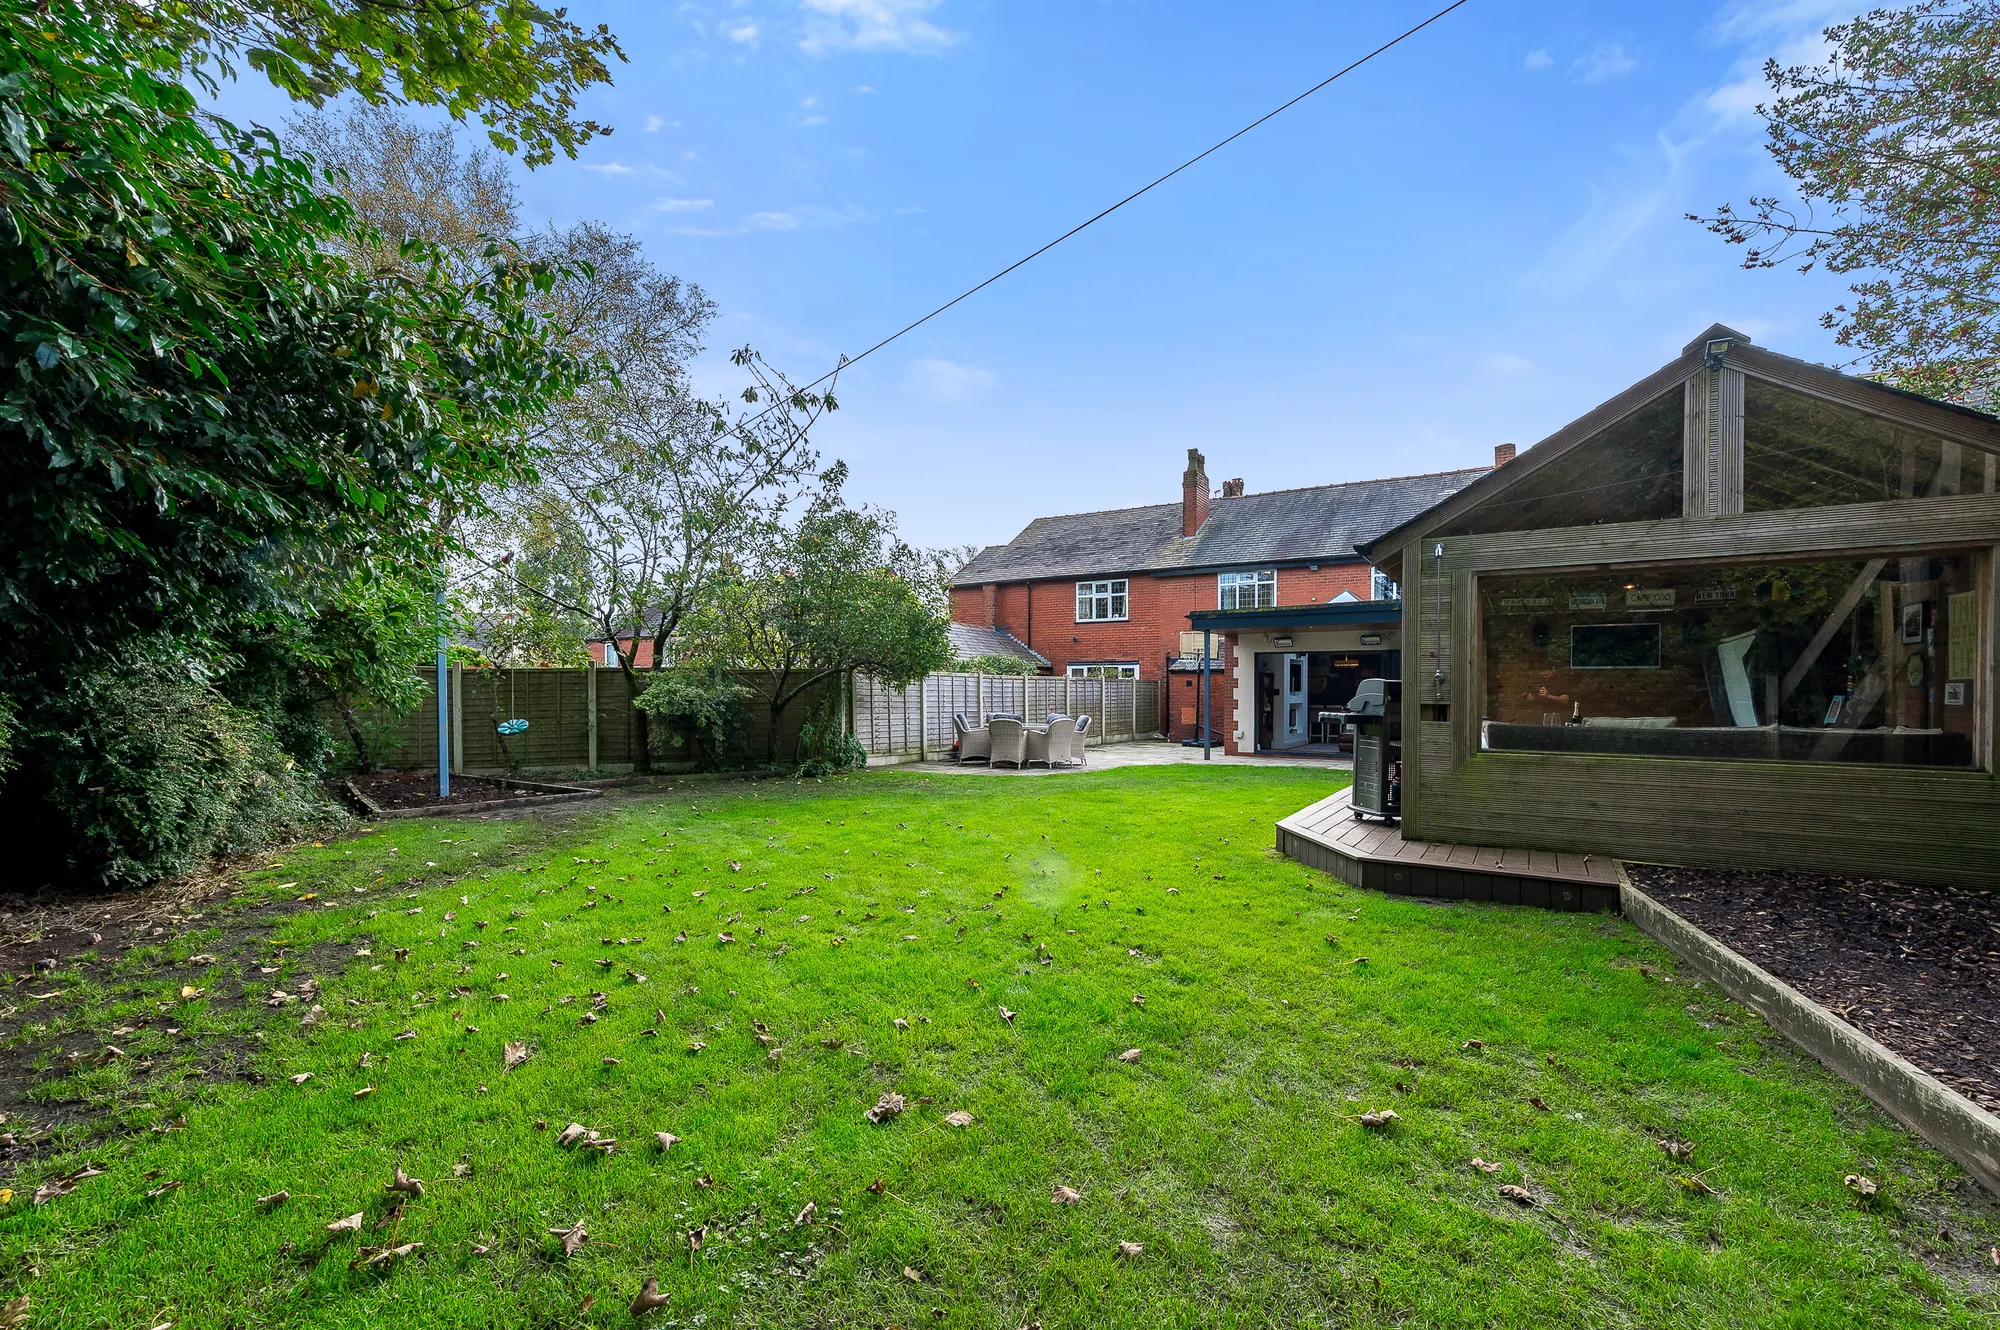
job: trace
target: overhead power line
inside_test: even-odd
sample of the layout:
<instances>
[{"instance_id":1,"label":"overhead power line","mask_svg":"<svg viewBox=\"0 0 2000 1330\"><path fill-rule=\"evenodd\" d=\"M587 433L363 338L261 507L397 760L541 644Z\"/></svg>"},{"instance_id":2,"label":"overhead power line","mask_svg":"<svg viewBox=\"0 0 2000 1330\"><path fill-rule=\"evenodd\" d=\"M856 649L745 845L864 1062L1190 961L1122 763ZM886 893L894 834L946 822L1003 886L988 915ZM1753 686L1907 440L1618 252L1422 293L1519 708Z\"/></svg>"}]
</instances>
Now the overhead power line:
<instances>
[{"instance_id":1,"label":"overhead power line","mask_svg":"<svg viewBox=\"0 0 2000 1330\"><path fill-rule=\"evenodd\" d=\"M1469 0L1455 0L1430 16L1358 58L1301 93L1028 254L873 345L800 389L808 392L986 288L1274 118L1462 7ZM776 408L774 404L752 420Z\"/></svg>"}]
</instances>

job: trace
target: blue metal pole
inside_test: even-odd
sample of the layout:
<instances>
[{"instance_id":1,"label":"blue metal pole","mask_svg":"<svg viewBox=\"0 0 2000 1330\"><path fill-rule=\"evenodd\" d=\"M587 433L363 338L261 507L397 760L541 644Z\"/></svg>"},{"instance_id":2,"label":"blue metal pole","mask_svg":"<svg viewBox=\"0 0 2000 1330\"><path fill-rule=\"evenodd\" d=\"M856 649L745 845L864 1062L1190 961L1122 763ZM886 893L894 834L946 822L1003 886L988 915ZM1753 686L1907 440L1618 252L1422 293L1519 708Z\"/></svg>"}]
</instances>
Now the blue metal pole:
<instances>
[{"instance_id":1,"label":"blue metal pole","mask_svg":"<svg viewBox=\"0 0 2000 1330\"><path fill-rule=\"evenodd\" d=\"M446 595L441 589L437 596L441 624L437 655L437 702L439 781L439 798L447 798L450 793L450 771L449 681L447 657L447 637L442 623Z\"/></svg>"}]
</instances>

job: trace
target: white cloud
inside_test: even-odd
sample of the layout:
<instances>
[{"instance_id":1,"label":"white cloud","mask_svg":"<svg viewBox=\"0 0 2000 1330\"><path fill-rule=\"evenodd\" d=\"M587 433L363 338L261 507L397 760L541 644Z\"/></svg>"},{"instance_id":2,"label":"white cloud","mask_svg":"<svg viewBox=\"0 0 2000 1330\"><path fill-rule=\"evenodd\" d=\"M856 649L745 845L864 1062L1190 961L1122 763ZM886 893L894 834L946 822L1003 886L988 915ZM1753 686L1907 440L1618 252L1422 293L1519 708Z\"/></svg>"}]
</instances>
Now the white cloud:
<instances>
[{"instance_id":1,"label":"white cloud","mask_svg":"<svg viewBox=\"0 0 2000 1330\"><path fill-rule=\"evenodd\" d=\"M755 47L761 32L755 23L745 22L725 30L725 34L731 41Z\"/></svg>"},{"instance_id":2,"label":"white cloud","mask_svg":"<svg viewBox=\"0 0 2000 1330\"><path fill-rule=\"evenodd\" d=\"M1591 202L1580 217L1551 243L1542 262L1528 276L1529 285L1575 290L1605 276L1628 243L1647 226L1673 210L1672 205L1682 191L1688 175L1690 153L1700 145L1699 139L1677 142L1664 131L1656 138L1658 153L1638 162L1631 178L1610 187L1593 186Z\"/></svg>"},{"instance_id":3,"label":"white cloud","mask_svg":"<svg viewBox=\"0 0 2000 1330\"><path fill-rule=\"evenodd\" d=\"M1578 58L1571 67L1571 75L1586 84L1601 83L1628 73L1637 68L1637 59L1626 52L1619 42L1601 44L1589 53Z\"/></svg>"},{"instance_id":4,"label":"white cloud","mask_svg":"<svg viewBox=\"0 0 2000 1330\"><path fill-rule=\"evenodd\" d=\"M992 371L943 358L919 358L908 365L905 372L905 385L911 392L935 402L946 404L960 404L982 395L994 386L997 377Z\"/></svg>"},{"instance_id":5,"label":"white cloud","mask_svg":"<svg viewBox=\"0 0 2000 1330\"><path fill-rule=\"evenodd\" d=\"M712 207L714 200L709 198L664 197L658 200L651 207L649 211L663 213L677 213L701 211Z\"/></svg>"},{"instance_id":6,"label":"white cloud","mask_svg":"<svg viewBox=\"0 0 2000 1330\"><path fill-rule=\"evenodd\" d=\"M939 0L800 0L808 16L807 35L800 43L801 49L816 56L839 50L917 54L934 53L963 39L964 34L939 27L924 17L937 7Z\"/></svg>"},{"instance_id":7,"label":"white cloud","mask_svg":"<svg viewBox=\"0 0 2000 1330\"><path fill-rule=\"evenodd\" d=\"M799 218L795 213L778 211L763 211L751 214L748 220L750 226L756 229L769 230L791 230L798 229L801 223Z\"/></svg>"},{"instance_id":8,"label":"white cloud","mask_svg":"<svg viewBox=\"0 0 2000 1330\"><path fill-rule=\"evenodd\" d=\"M659 115L648 115L644 122L644 130L648 133L657 133L664 127L666 122Z\"/></svg>"},{"instance_id":9,"label":"white cloud","mask_svg":"<svg viewBox=\"0 0 2000 1330\"><path fill-rule=\"evenodd\" d=\"M1524 59L1524 68L1531 71L1537 71L1549 68L1554 64L1554 59L1551 53L1545 48L1538 48L1527 53Z\"/></svg>"},{"instance_id":10,"label":"white cloud","mask_svg":"<svg viewBox=\"0 0 2000 1330\"><path fill-rule=\"evenodd\" d=\"M804 110L810 110L818 104L818 100L817 96L808 96L803 98L800 104L800 108Z\"/></svg>"},{"instance_id":11,"label":"white cloud","mask_svg":"<svg viewBox=\"0 0 2000 1330\"><path fill-rule=\"evenodd\" d=\"M810 127L824 125L830 123L827 116L820 114L805 116L800 122L802 127Z\"/></svg>"},{"instance_id":12,"label":"white cloud","mask_svg":"<svg viewBox=\"0 0 2000 1330\"><path fill-rule=\"evenodd\" d=\"M1497 378L1518 378L1534 372L1536 368L1535 362L1521 355L1504 351L1491 351L1481 357L1482 366L1490 376Z\"/></svg>"},{"instance_id":13,"label":"white cloud","mask_svg":"<svg viewBox=\"0 0 2000 1330\"><path fill-rule=\"evenodd\" d=\"M618 162L606 163L581 163L582 168L608 175L629 175L635 173L635 168Z\"/></svg>"}]
</instances>

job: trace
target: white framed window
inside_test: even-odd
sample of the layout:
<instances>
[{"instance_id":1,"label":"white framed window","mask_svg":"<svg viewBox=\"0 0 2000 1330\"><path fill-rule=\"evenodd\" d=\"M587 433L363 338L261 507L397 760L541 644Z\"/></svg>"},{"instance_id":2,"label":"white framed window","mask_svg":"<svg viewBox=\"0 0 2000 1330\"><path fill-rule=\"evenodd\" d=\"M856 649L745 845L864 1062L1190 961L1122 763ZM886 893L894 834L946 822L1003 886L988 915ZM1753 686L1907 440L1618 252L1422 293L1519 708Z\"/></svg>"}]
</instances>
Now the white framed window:
<instances>
[{"instance_id":1,"label":"white framed window","mask_svg":"<svg viewBox=\"0 0 2000 1330\"><path fill-rule=\"evenodd\" d=\"M1274 607L1276 594L1276 570L1261 571L1221 574L1218 579L1218 608L1224 610Z\"/></svg>"},{"instance_id":2,"label":"white framed window","mask_svg":"<svg viewBox=\"0 0 2000 1330\"><path fill-rule=\"evenodd\" d=\"M1124 579L1077 582L1076 587L1076 622L1124 621L1129 618L1128 580Z\"/></svg>"},{"instance_id":3,"label":"white framed window","mask_svg":"<svg viewBox=\"0 0 2000 1330\"><path fill-rule=\"evenodd\" d=\"M616 668L619 663L619 654L615 643L607 640L603 645L603 665L608 668Z\"/></svg>"},{"instance_id":4,"label":"white framed window","mask_svg":"<svg viewBox=\"0 0 2000 1330\"><path fill-rule=\"evenodd\" d=\"M1381 568L1372 568L1371 599L1379 601L1400 599L1400 588Z\"/></svg>"},{"instance_id":5,"label":"white framed window","mask_svg":"<svg viewBox=\"0 0 2000 1330\"><path fill-rule=\"evenodd\" d=\"M1073 663L1067 666L1067 676L1072 679L1138 679L1140 666L1135 662L1094 662L1090 663Z\"/></svg>"}]
</instances>

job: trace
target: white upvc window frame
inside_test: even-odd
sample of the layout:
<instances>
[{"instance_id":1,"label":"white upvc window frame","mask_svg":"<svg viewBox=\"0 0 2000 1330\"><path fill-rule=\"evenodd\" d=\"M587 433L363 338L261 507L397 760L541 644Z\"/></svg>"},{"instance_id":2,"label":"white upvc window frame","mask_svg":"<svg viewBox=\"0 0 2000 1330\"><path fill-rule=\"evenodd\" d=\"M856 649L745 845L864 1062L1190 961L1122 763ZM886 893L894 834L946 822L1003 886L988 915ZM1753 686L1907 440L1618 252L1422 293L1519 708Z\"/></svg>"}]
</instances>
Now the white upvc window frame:
<instances>
[{"instance_id":1,"label":"white upvc window frame","mask_svg":"<svg viewBox=\"0 0 2000 1330\"><path fill-rule=\"evenodd\" d=\"M1117 622L1128 621L1130 608L1129 578L1078 581L1075 585L1076 595L1076 623Z\"/></svg>"},{"instance_id":2,"label":"white upvc window frame","mask_svg":"<svg viewBox=\"0 0 2000 1330\"><path fill-rule=\"evenodd\" d=\"M1277 573L1275 568L1218 574L1217 583L1217 608L1222 610L1268 608L1276 606ZM1250 603L1244 603L1244 594L1247 589Z\"/></svg>"},{"instance_id":3,"label":"white upvc window frame","mask_svg":"<svg viewBox=\"0 0 2000 1330\"><path fill-rule=\"evenodd\" d=\"M1136 680L1139 676L1139 664L1135 662L1082 662L1068 664L1065 673L1070 680L1095 679Z\"/></svg>"},{"instance_id":4,"label":"white upvc window frame","mask_svg":"<svg viewBox=\"0 0 2000 1330\"><path fill-rule=\"evenodd\" d=\"M1387 575L1385 571L1376 567L1371 567L1371 599L1378 601L1401 599L1400 589L1397 583Z\"/></svg>"}]
</instances>

